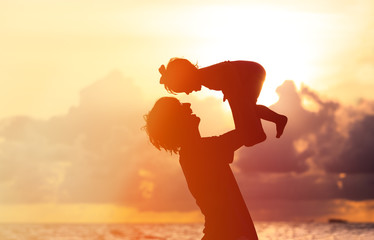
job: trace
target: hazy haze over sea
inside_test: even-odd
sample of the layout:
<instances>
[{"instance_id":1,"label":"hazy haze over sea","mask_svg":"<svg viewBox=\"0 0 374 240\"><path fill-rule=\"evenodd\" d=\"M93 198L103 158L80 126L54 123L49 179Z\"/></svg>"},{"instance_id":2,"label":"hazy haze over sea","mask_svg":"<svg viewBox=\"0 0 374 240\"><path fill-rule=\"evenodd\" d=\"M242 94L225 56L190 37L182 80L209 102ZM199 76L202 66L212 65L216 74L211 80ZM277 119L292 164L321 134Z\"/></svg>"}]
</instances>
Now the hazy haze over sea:
<instances>
[{"instance_id":1,"label":"hazy haze over sea","mask_svg":"<svg viewBox=\"0 0 374 240\"><path fill-rule=\"evenodd\" d=\"M0 239L3 240L148 240L152 239L165 240L199 240L202 236L203 224L0 224ZM342 224L336 223L332 224L326 223L303 223L281 222L257 222L256 227L260 240L269 240L273 239L282 240L355 240L370 240L374 239L374 223L352 223Z\"/></svg>"}]
</instances>

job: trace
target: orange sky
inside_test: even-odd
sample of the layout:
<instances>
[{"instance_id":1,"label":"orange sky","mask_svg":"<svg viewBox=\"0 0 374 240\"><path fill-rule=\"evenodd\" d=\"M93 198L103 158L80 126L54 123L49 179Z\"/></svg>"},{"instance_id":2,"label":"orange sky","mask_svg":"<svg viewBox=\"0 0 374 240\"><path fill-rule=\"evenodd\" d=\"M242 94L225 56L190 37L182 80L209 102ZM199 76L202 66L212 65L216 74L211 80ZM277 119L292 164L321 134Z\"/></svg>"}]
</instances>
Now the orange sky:
<instances>
[{"instance_id":1,"label":"orange sky","mask_svg":"<svg viewBox=\"0 0 374 240\"><path fill-rule=\"evenodd\" d=\"M184 1L90 1L2 0L0 4L1 55L0 60L0 97L0 165L4 166L0 173L0 222L87 221L99 222L134 221L192 221L201 220L185 187L181 195L187 199L171 210L161 204L149 205L148 198L174 201L156 184L167 183L169 178L164 177L157 182L157 173L178 176L182 174L173 158L156 151L146 143L145 134L136 132L143 124L141 116L151 107L155 99L167 93L158 83L159 75L157 69L172 57L185 57L203 66L226 60L240 59L258 61L267 69L267 77L259 102L270 106L278 100L276 89L286 80L293 80L299 90L306 85L322 99L316 99L307 94L298 93L320 108L328 107L328 101L333 100L344 106L334 111L344 117L337 128L346 137L352 125L371 112L374 69L374 31L373 2L369 0L295 1ZM203 115L201 129L204 135L220 134L233 127L229 112L219 100L207 97L218 95L205 90L182 99L193 102L192 108L199 115ZM316 216L293 216L293 219L324 219L331 214L359 221L374 221L371 215L366 214L373 205L373 198L364 197L357 199L343 195L342 199L328 198L322 203L333 208ZM302 152L315 145L313 133L304 133L287 142ZM324 173L317 167L312 171L312 165L324 164L305 159L309 168L298 177L306 181L311 175L317 183ZM149 164L159 159L168 170L150 172ZM271 220L265 211L254 211L258 219ZM252 165L265 180L269 177L260 165ZM235 167L240 170L247 169L241 160ZM339 172L332 171L337 179L330 181L339 182ZM106 184L112 187L104 192L94 192L105 188ZM321 113L317 119L329 119ZM243 176L239 176L244 181L253 181ZM257 207L258 199L250 200ZM276 175L286 183L285 176ZM77 212L84 214L77 220ZM114 171L120 167L124 167L123 171ZM367 99L359 104L359 99ZM300 110L300 114L309 114ZM32 193L27 192L35 187ZM281 203L289 207L289 203Z\"/></svg>"},{"instance_id":2,"label":"orange sky","mask_svg":"<svg viewBox=\"0 0 374 240\"><path fill-rule=\"evenodd\" d=\"M268 76L264 90L274 103L276 96L274 92L275 88L286 79L292 79L299 84L303 82L329 96L348 102L354 102L360 97L370 97L372 86L370 75L374 73L369 61L372 56L373 20L372 13L373 5L371 1L265 1L221 1L217 3L213 1L189 1L184 3L169 1L154 2L106 1L38 1L1 1L0 8L2 19L0 26L2 33L0 78L2 82L1 95L0 115L5 117L17 114L24 114L40 117L49 117L55 114L65 113L70 106L77 103L79 90L115 69L122 71L126 77L136 79L136 83L152 98L162 93L162 88L157 84L158 72L153 70L173 56L183 56L203 66L229 59L246 59L258 61L266 67Z\"/></svg>"}]
</instances>

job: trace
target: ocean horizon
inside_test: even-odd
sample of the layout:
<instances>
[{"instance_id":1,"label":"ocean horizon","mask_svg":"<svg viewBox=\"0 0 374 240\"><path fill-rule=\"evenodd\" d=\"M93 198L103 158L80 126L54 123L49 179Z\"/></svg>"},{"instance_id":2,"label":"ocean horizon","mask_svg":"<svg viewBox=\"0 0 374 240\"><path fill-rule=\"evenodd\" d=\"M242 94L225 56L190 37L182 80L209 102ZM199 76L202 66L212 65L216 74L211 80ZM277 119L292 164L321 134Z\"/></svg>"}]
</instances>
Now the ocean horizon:
<instances>
[{"instance_id":1,"label":"ocean horizon","mask_svg":"<svg viewBox=\"0 0 374 240\"><path fill-rule=\"evenodd\" d=\"M58 224L54 223L40 224L19 224L5 223L0 225L0 239L3 240L153 240L198 240L202 238L203 223L154 223L150 224L140 223L122 223L118 224L110 223L106 224L102 223L98 224ZM330 223L308 222L257 222L255 225L260 240L336 240L374 240L374 223Z\"/></svg>"}]
</instances>

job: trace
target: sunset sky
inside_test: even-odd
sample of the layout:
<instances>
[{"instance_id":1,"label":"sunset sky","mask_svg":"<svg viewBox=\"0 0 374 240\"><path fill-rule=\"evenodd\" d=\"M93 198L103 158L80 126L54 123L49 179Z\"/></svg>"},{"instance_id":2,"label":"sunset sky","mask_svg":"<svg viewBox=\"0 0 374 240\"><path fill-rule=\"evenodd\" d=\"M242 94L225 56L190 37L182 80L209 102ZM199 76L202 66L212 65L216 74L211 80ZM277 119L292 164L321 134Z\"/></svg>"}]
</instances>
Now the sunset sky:
<instances>
[{"instance_id":1,"label":"sunset sky","mask_svg":"<svg viewBox=\"0 0 374 240\"><path fill-rule=\"evenodd\" d=\"M184 57L202 67L226 60L248 60L260 62L267 70L267 77L258 102L289 116L289 124L283 137L276 140L274 126L264 123L268 137L265 143L238 151L232 167L254 221L282 220L303 221L328 219L334 217L360 222L374 221L374 151L372 147L374 136L374 3L370 0L281 0L179 1L163 0L159 1L81 0L62 1L32 0L1 0L0 6L0 222L192 222L204 221L188 190L176 157L153 148L141 128L144 124L143 116L160 96L169 95L159 83L158 67L173 57ZM191 102L193 111L201 118L200 130L203 136L219 135L234 128L230 111L219 93L205 90L187 96L177 96L183 101Z\"/></svg>"}]
</instances>

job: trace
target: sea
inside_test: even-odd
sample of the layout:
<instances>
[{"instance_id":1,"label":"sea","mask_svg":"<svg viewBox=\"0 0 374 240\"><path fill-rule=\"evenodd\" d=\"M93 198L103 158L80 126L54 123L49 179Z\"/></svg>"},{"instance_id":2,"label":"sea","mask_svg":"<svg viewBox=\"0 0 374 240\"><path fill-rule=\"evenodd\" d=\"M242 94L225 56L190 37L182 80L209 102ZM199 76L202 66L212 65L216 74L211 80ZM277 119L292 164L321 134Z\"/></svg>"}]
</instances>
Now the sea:
<instances>
[{"instance_id":1,"label":"sea","mask_svg":"<svg viewBox=\"0 0 374 240\"><path fill-rule=\"evenodd\" d=\"M0 224L0 240L199 240L202 236L203 224L198 223L194 224ZM374 223L322 223L310 222L306 223L298 222L257 222L255 225L260 240L359 240L374 240Z\"/></svg>"}]
</instances>

